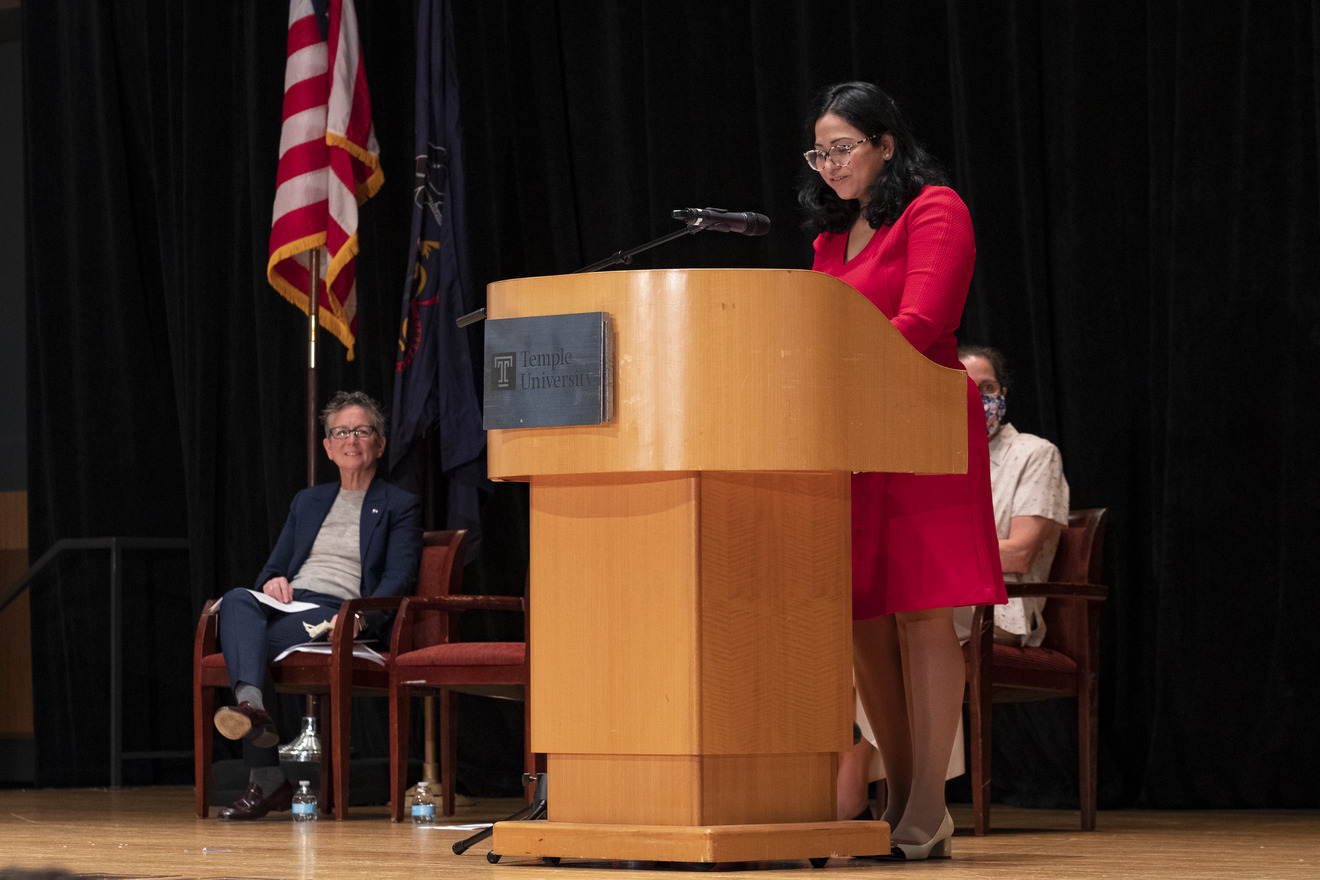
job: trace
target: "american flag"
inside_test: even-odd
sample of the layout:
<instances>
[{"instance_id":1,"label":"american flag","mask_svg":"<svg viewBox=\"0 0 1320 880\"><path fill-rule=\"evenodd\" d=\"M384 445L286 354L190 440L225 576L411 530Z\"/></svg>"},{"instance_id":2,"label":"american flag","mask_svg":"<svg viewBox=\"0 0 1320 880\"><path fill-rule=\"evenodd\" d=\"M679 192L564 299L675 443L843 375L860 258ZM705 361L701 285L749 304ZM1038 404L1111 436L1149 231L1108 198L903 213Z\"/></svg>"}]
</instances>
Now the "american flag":
<instances>
[{"instance_id":1,"label":"american flag","mask_svg":"<svg viewBox=\"0 0 1320 880\"><path fill-rule=\"evenodd\" d=\"M268 263L268 281L287 299L307 312L310 253L317 248L324 249L321 264L324 281L318 306L320 323L345 345L352 360L356 329L356 296L354 259L358 251L358 208L384 183L372 121L353 0L290 0L282 131Z\"/></svg>"}]
</instances>

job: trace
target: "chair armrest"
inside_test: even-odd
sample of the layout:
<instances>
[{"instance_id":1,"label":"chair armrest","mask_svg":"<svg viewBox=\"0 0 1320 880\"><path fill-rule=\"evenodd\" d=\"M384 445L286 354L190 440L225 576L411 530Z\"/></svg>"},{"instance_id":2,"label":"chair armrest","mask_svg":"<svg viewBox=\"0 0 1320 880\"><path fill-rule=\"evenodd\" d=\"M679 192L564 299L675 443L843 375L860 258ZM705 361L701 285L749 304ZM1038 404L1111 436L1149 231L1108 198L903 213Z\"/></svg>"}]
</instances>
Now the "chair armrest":
<instances>
[{"instance_id":1,"label":"chair armrest","mask_svg":"<svg viewBox=\"0 0 1320 880\"><path fill-rule=\"evenodd\" d=\"M526 599L522 597L483 595L451 595L435 597L406 597L395 622L391 653L395 656L415 649L412 636L413 624L420 615L428 613L450 614L473 610L488 610L526 612Z\"/></svg>"},{"instance_id":2,"label":"chair armrest","mask_svg":"<svg viewBox=\"0 0 1320 880\"><path fill-rule=\"evenodd\" d=\"M217 649L218 604L219 600L213 599L205 601L199 620L195 636L194 647L194 667L198 669L202 657L216 653Z\"/></svg>"},{"instance_id":3,"label":"chair armrest","mask_svg":"<svg viewBox=\"0 0 1320 880\"><path fill-rule=\"evenodd\" d=\"M340 607L335 628L331 635L332 654L338 656L341 651L352 654L352 641L356 635L350 627L339 627L338 622L346 620L354 615L375 611L397 611L407 597L401 596L380 596L378 597L362 597L345 600Z\"/></svg>"},{"instance_id":4,"label":"chair armrest","mask_svg":"<svg viewBox=\"0 0 1320 880\"><path fill-rule=\"evenodd\" d=\"M439 610L457 612L472 610L498 610L519 612L525 610L525 599L521 597L482 595L456 595L452 596L423 598L419 597L409 597L407 607L413 613L429 610Z\"/></svg>"},{"instance_id":5,"label":"chair armrest","mask_svg":"<svg viewBox=\"0 0 1320 880\"><path fill-rule=\"evenodd\" d=\"M1048 623L1044 646L1071 658L1078 664L1079 674L1087 674L1098 665L1099 628L1100 622L1099 603L1107 599L1108 587L1100 584L1082 583L1045 582L1025 584L1006 584L1009 598L1030 597L1043 597L1049 599L1044 615Z\"/></svg>"},{"instance_id":6,"label":"chair armrest","mask_svg":"<svg viewBox=\"0 0 1320 880\"><path fill-rule=\"evenodd\" d=\"M346 600L341 607L341 613L360 613L368 611L387 609L396 610L400 608L404 600L409 597L401 596L380 596L378 597L362 597Z\"/></svg>"},{"instance_id":7,"label":"chair armrest","mask_svg":"<svg viewBox=\"0 0 1320 880\"><path fill-rule=\"evenodd\" d=\"M1091 601L1103 601L1107 598L1108 587L1104 585L1077 583L1040 582L1042 583L1005 583L1008 598L1042 597Z\"/></svg>"}]
</instances>

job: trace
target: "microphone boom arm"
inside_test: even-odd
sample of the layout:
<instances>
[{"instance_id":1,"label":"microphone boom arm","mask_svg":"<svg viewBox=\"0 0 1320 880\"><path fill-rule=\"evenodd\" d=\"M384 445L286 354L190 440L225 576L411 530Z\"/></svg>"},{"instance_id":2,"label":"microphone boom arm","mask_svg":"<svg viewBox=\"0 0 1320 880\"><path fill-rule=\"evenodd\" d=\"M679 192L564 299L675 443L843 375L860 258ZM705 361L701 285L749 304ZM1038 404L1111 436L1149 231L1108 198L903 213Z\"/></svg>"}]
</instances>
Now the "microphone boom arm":
<instances>
[{"instance_id":1,"label":"microphone boom arm","mask_svg":"<svg viewBox=\"0 0 1320 880\"><path fill-rule=\"evenodd\" d=\"M619 264L628 264L634 255L683 236L696 234L710 227L698 225L698 218L688 220L683 228L633 248L616 252L611 256L577 270L574 274L590 273ZM486 309L482 308L462 316L456 320L456 326L463 327L484 320L486 316Z\"/></svg>"},{"instance_id":2,"label":"microphone boom arm","mask_svg":"<svg viewBox=\"0 0 1320 880\"><path fill-rule=\"evenodd\" d=\"M684 228L625 251L618 251L611 256L578 270L575 274L594 272L618 264L628 264L634 255L680 237L694 234L703 231L705 227L688 225Z\"/></svg>"}]
</instances>

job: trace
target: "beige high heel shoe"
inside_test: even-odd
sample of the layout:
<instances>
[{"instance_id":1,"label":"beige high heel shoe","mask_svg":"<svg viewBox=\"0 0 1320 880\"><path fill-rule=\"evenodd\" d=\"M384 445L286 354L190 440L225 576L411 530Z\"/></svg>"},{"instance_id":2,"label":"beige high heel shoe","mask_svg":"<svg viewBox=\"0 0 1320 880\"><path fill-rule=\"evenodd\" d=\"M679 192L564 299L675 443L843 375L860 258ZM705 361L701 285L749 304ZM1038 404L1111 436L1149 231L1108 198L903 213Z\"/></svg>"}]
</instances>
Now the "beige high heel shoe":
<instances>
[{"instance_id":1,"label":"beige high heel shoe","mask_svg":"<svg viewBox=\"0 0 1320 880\"><path fill-rule=\"evenodd\" d=\"M946 807L946 814L938 830L930 840L923 844L892 843L891 854L880 858L884 860L899 861L908 861L925 860L929 858L951 858L951 840L955 827L951 816Z\"/></svg>"}]
</instances>

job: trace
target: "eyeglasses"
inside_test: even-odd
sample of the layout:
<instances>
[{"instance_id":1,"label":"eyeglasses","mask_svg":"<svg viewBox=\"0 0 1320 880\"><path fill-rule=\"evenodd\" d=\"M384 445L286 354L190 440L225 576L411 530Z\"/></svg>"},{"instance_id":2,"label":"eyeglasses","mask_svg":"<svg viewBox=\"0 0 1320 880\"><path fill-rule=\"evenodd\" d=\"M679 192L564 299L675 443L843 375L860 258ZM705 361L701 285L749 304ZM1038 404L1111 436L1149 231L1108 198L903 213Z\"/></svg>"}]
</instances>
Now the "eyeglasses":
<instances>
[{"instance_id":1,"label":"eyeglasses","mask_svg":"<svg viewBox=\"0 0 1320 880\"><path fill-rule=\"evenodd\" d=\"M337 440L342 440L346 439L351 435L359 439L370 439L377 434L375 427L364 425L353 428L341 427L337 427L330 429L329 434L330 438Z\"/></svg>"},{"instance_id":2,"label":"eyeglasses","mask_svg":"<svg viewBox=\"0 0 1320 880\"><path fill-rule=\"evenodd\" d=\"M814 170L820 170L822 161L827 158L837 167L846 167L851 161L851 152L858 146L875 138L880 135L872 135L851 143L839 143L832 146L829 150L823 151L812 149L803 153L806 163Z\"/></svg>"},{"instance_id":3,"label":"eyeglasses","mask_svg":"<svg viewBox=\"0 0 1320 880\"><path fill-rule=\"evenodd\" d=\"M992 380L985 380L978 387L980 394L984 396L995 396L1001 394L1002 388L999 383Z\"/></svg>"}]
</instances>

